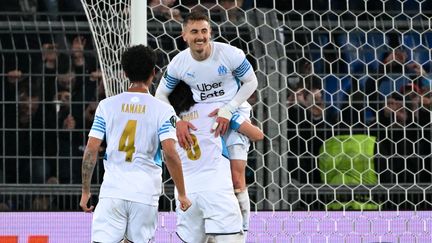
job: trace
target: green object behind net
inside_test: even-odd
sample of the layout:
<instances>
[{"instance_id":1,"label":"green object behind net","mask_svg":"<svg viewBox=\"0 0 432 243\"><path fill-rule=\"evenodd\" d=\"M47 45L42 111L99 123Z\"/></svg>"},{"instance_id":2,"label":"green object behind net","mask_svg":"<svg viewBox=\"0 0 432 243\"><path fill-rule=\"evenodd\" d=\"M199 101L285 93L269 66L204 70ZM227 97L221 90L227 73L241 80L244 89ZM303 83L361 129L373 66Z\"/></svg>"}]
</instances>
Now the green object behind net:
<instances>
[{"instance_id":1,"label":"green object behind net","mask_svg":"<svg viewBox=\"0 0 432 243\"><path fill-rule=\"evenodd\" d=\"M319 167L321 171L321 178L324 183L333 186L343 185L353 187L360 185L372 186L377 184L378 179L374 167L374 154L376 137L364 135L339 135L326 140L320 150L319 163ZM338 210L340 209L363 210L374 210L379 209L379 205L371 201L369 195L354 195L354 198L348 199L337 195L336 202L332 202L327 205L328 209Z\"/></svg>"}]
</instances>

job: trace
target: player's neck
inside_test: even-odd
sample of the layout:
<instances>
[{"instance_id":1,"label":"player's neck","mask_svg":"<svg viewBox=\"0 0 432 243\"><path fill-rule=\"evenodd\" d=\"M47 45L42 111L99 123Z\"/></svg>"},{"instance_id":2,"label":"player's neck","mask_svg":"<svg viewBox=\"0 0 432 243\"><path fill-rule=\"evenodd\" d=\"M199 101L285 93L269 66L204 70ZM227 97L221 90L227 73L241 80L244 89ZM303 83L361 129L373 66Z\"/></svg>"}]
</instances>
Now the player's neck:
<instances>
[{"instance_id":1,"label":"player's neck","mask_svg":"<svg viewBox=\"0 0 432 243\"><path fill-rule=\"evenodd\" d=\"M191 54L194 59L198 61L203 61L210 57L212 53L212 45L209 43L206 49L205 47L201 52L195 51L191 51Z\"/></svg>"},{"instance_id":2,"label":"player's neck","mask_svg":"<svg viewBox=\"0 0 432 243\"><path fill-rule=\"evenodd\" d=\"M149 93L149 90L147 85L143 82L134 82L132 83L131 83L127 91L130 92L134 92Z\"/></svg>"}]
</instances>

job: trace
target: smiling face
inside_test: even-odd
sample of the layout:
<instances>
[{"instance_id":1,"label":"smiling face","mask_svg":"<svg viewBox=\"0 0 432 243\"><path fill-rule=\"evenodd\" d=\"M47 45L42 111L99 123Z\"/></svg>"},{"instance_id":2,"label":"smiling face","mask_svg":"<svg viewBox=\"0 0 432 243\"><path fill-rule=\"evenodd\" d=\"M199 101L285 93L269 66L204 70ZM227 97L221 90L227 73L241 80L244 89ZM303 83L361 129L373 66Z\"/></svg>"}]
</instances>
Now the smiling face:
<instances>
[{"instance_id":1,"label":"smiling face","mask_svg":"<svg viewBox=\"0 0 432 243\"><path fill-rule=\"evenodd\" d=\"M191 51L193 58L200 61L204 60L210 56L211 52L211 47L210 43L211 31L210 26L208 21L204 20L191 20L186 23L183 29L182 34L183 39L188 45Z\"/></svg>"}]
</instances>

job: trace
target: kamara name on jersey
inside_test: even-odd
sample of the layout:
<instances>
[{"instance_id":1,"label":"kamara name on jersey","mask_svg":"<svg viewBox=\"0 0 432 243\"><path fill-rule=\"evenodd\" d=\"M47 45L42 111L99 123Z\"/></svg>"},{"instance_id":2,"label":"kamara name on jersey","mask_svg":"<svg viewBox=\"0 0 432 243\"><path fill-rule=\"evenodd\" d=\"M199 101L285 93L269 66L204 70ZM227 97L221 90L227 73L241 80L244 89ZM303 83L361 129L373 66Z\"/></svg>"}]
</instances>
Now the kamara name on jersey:
<instances>
[{"instance_id":1,"label":"kamara name on jersey","mask_svg":"<svg viewBox=\"0 0 432 243\"><path fill-rule=\"evenodd\" d=\"M123 102L121 111L127 113L144 114L146 109L146 107L145 105L135 104L124 104Z\"/></svg>"},{"instance_id":2,"label":"kamara name on jersey","mask_svg":"<svg viewBox=\"0 0 432 243\"><path fill-rule=\"evenodd\" d=\"M183 115L181 115L181 119L185 121L190 121L198 118L199 116L198 111L194 111L187 113Z\"/></svg>"}]
</instances>

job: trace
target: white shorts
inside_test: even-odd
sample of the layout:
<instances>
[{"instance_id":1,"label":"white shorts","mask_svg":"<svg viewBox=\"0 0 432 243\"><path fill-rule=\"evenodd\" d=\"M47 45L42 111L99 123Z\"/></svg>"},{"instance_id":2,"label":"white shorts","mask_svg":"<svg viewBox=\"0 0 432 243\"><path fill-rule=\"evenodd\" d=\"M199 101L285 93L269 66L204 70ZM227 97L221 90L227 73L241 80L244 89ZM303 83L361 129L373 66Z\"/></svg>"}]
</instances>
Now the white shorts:
<instances>
[{"instance_id":1,"label":"white shorts","mask_svg":"<svg viewBox=\"0 0 432 243\"><path fill-rule=\"evenodd\" d=\"M228 151L229 155L229 159L231 159L242 160L247 161L249 149L250 147L250 140L244 135L235 131L231 130L229 130L229 131L224 138L225 138Z\"/></svg>"},{"instance_id":2,"label":"white shorts","mask_svg":"<svg viewBox=\"0 0 432 243\"><path fill-rule=\"evenodd\" d=\"M242 160L247 161L248 157L249 146L247 146L240 144L236 144L228 147L227 147L230 161L231 160Z\"/></svg>"},{"instance_id":3,"label":"white shorts","mask_svg":"<svg viewBox=\"0 0 432 243\"><path fill-rule=\"evenodd\" d=\"M109 198L100 198L93 215L92 232L92 241L106 243L119 243L124 237L135 243L146 243L154 241L154 236L157 225L158 208L154 206L143 204L144 203L133 202L121 199Z\"/></svg>"},{"instance_id":4,"label":"white shorts","mask_svg":"<svg viewBox=\"0 0 432 243\"><path fill-rule=\"evenodd\" d=\"M192 201L192 206L185 212L179 209L178 200L176 210L177 218L177 233L181 240L185 242L204 242L207 236L206 234L216 235L221 234L236 234L242 231L242 218L238 202L233 192L208 192L188 193L188 198Z\"/></svg>"}]
</instances>

